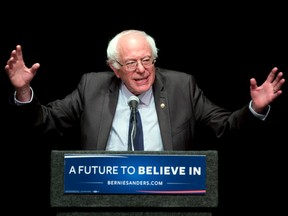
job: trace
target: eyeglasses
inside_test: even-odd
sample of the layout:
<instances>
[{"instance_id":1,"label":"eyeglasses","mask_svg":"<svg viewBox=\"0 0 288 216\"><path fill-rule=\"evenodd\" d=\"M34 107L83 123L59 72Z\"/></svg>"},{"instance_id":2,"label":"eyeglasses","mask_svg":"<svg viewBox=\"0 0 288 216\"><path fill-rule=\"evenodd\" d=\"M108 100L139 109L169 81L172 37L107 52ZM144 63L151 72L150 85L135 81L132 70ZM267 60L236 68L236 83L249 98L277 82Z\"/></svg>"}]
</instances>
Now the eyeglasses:
<instances>
[{"instance_id":1,"label":"eyeglasses","mask_svg":"<svg viewBox=\"0 0 288 216\"><path fill-rule=\"evenodd\" d=\"M125 64L124 65L117 61L116 61L120 66L125 68L126 70L127 71L132 72L136 70L138 66L139 62L139 61L129 61ZM156 59L153 59L149 57L147 57L140 60L140 61L142 65L143 67L147 68L153 65L156 61Z\"/></svg>"}]
</instances>

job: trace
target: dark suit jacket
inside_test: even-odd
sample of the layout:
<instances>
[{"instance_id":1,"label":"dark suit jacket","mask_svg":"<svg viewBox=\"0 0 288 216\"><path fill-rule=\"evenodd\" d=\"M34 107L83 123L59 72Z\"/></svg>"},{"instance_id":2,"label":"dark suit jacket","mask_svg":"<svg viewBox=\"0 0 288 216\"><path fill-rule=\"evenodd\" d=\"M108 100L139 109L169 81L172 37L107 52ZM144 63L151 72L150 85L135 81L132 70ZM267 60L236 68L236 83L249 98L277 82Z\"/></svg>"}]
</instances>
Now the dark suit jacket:
<instances>
[{"instance_id":1,"label":"dark suit jacket","mask_svg":"<svg viewBox=\"0 0 288 216\"><path fill-rule=\"evenodd\" d=\"M165 150L191 150L196 131L196 127L210 128L214 133L216 137L221 138L228 132L241 129L254 123L261 122L257 118L253 116L249 110L248 105L239 110L232 113L215 105L203 95L202 91L197 85L193 76L185 73L156 68L156 78L153 87L156 108L163 142ZM21 112L37 127L43 128L44 132L55 130L61 134L65 133L65 129L72 127L76 124L80 124L82 150L105 150L117 104L118 97L121 80L116 77L113 72L91 72L83 75L77 89L63 99L51 102L46 106L41 105L36 96L29 105L20 106Z\"/></svg>"}]
</instances>

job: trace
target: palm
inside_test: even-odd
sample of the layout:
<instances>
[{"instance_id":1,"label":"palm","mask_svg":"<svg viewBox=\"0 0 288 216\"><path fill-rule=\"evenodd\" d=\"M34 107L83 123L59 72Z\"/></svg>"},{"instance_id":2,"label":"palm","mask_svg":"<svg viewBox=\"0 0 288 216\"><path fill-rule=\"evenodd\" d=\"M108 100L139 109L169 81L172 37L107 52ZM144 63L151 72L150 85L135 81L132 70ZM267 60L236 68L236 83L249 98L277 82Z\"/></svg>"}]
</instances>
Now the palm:
<instances>
[{"instance_id":1,"label":"palm","mask_svg":"<svg viewBox=\"0 0 288 216\"><path fill-rule=\"evenodd\" d=\"M19 88L27 86L29 86L36 72L40 65L38 63L34 64L31 68L27 68L23 60L22 51L21 47L17 45L16 50L12 50L11 57L8 61L6 67L5 65L5 69L12 84L15 88Z\"/></svg>"},{"instance_id":2,"label":"palm","mask_svg":"<svg viewBox=\"0 0 288 216\"><path fill-rule=\"evenodd\" d=\"M257 82L253 77L250 81L250 92L253 103L254 109L258 110L262 110L266 107L279 96L282 92L281 88L284 82L285 82L284 78L282 78L283 74L284 73L280 72L276 75L278 68L274 67L269 74L267 78L264 83L260 86L257 86Z\"/></svg>"},{"instance_id":3,"label":"palm","mask_svg":"<svg viewBox=\"0 0 288 216\"><path fill-rule=\"evenodd\" d=\"M8 75L13 85L13 86L18 87L24 86L30 83L34 76L28 68L22 63L23 64L17 62L15 66L12 70L11 68L8 73Z\"/></svg>"}]
</instances>

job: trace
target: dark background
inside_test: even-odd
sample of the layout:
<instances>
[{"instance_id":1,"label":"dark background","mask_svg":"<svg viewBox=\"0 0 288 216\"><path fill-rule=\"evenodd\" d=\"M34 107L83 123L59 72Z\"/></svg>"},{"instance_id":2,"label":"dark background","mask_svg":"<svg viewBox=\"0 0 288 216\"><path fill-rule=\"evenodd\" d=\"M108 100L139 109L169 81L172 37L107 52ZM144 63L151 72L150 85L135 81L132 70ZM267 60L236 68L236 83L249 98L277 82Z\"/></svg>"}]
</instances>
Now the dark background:
<instances>
[{"instance_id":1,"label":"dark background","mask_svg":"<svg viewBox=\"0 0 288 216\"><path fill-rule=\"evenodd\" d=\"M156 65L164 68L182 71L193 74L206 95L214 102L231 110L235 110L245 105L250 101L249 88L249 79L255 77L260 85L266 78L271 69L276 65L287 77L288 67L287 12L284 5L258 3L257 5L243 4L226 5L219 3L190 4L177 3L165 4L158 8L151 2L123 2L119 5L110 3L88 4L73 4L30 4L6 4L1 6L0 24L1 28L0 51L0 66L3 70L0 74L1 130L2 158L2 176L4 196L14 197L5 200L5 205L16 205L14 211L18 211L38 214L37 206L49 213L49 162L51 149L74 149L78 143L77 131L72 131L64 137L47 136L43 137L35 134L26 128L19 127L12 114L8 105L8 97L13 91L4 70L6 62L17 44L22 45L25 62L28 68L37 62L42 65L32 83L33 89L43 104L55 99L62 98L76 87L82 74L87 72L109 70L106 64L106 48L109 41L115 34L125 29L133 28L143 30L155 38L159 53ZM216 140L209 134L201 134L199 149L203 143L203 149L219 149L219 209L214 211L218 215L253 212L257 213L271 211L275 213L284 209L285 205L280 197L287 191L285 172L287 135L288 92L287 83L283 89L283 93L272 106L271 115L274 119L273 126L263 129L256 129L248 136L222 143Z\"/></svg>"}]
</instances>

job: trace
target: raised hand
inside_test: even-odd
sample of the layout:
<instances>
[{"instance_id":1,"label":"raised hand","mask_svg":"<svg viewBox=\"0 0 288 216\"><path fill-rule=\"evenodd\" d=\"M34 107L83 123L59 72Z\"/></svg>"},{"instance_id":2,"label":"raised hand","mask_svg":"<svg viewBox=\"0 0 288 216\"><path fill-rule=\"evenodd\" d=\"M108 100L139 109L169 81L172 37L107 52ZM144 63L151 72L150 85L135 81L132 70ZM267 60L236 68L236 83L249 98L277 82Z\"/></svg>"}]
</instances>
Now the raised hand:
<instances>
[{"instance_id":1,"label":"raised hand","mask_svg":"<svg viewBox=\"0 0 288 216\"><path fill-rule=\"evenodd\" d=\"M271 71L267 77L265 81L261 86L257 86L257 81L253 78L250 79L250 93L252 100L252 107L257 113L261 113L269 104L275 100L278 96L282 94L282 92L281 88L285 81L283 77L283 73L282 72L278 72L278 68L274 67Z\"/></svg>"},{"instance_id":2,"label":"raised hand","mask_svg":"<svg viewBox=\"0 0 288 216\"><path fill-rule=\"evenodd\" d=\"M30 83L31 82L40 66L40 64L38 63L33 64L31 68L26 67L25 63L23 59L22 49L20 45L17 45L15 51L14 49L11 53L10 59L7 62L6 67L5 65L5 70L9 78L17 93L16 97L21 101L26 101L30 100L31 96Z\"/></svg>"}]
</instances>

